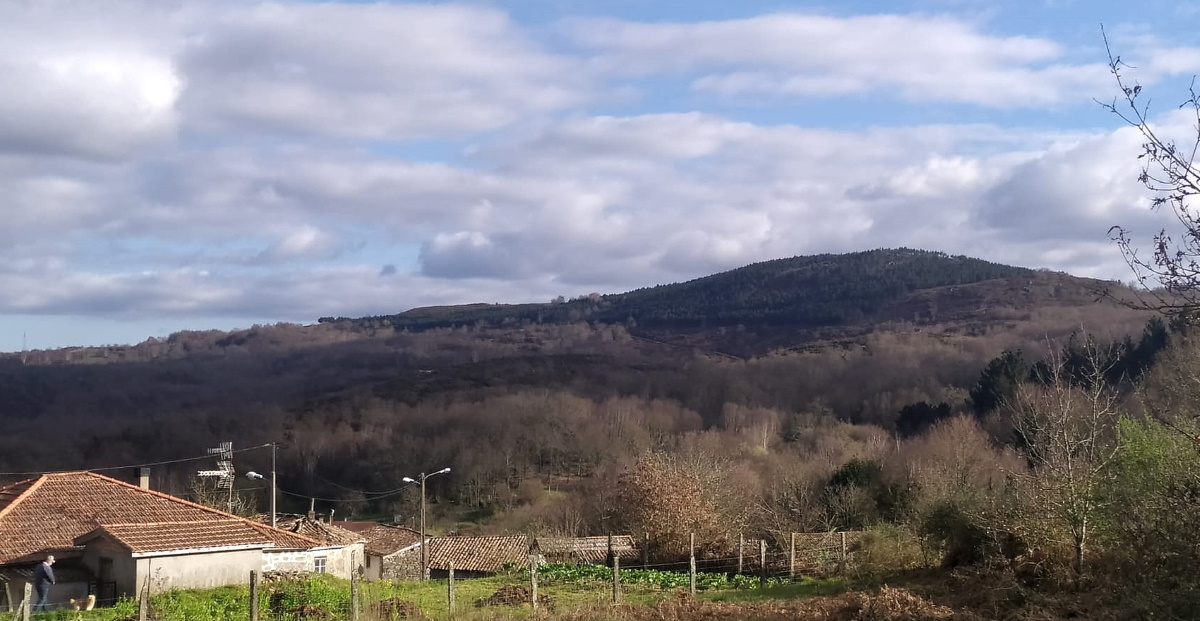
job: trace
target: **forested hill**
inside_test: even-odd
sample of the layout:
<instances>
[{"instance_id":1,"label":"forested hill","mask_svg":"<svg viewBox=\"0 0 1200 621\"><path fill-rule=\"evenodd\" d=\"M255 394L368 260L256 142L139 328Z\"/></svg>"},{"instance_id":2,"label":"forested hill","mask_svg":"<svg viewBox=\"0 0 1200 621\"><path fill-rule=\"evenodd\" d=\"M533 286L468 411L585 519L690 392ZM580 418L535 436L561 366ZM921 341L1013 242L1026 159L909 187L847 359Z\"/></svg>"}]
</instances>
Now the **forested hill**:
<instances>
[{"instance_id":1,"label":"forested hill","mask_svg":"<svg viewBox=\"0 0 1200 621\"><path fill-rule=\"evenodd\" d=\"M508 305L479 304L415 309L395 315L354 320L323 318L324 321L385 321L401 329L419 330L480 323L499 325L510 322L564 323L581 320L655 328L680 328L728 326L783 325L805 328L838 325L866 320L915 291L1035 274L1032 270L937 252L907 249L883 249L855 253L802 256L763 262L682 283L656 286L619 294L590 296L559 303Z\"/></svg>"}]
</instances>

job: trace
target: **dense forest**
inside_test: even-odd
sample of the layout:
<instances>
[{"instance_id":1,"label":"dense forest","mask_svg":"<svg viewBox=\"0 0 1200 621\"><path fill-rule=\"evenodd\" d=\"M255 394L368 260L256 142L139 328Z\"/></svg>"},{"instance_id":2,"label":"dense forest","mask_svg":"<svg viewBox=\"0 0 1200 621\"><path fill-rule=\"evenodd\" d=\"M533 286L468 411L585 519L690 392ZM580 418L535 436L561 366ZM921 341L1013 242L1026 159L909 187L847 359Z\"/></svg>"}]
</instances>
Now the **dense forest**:
<instances>
[{"instance_id":1,"label":"dense forest","mask_svg":"<svg viewBox=\"0 0 1200 621\"><path fill-rule=\"evenodd\" d=\"M256 327L234 332L184 332L134 346L29 352L0 357L0 480L44 470L115 467L152 462L156 488L204 501L196 470L212 468L204 449L232 440L238 472L269 470L271 453L261 445L277 443L281 509L412 522L418 493L401 479L451 466L452 473L429 480L435 531L467 533L523 531L584 534L625 531L650 536L656 558L679 558L682 533L699 532L709 554L722 554L739 533L781 538L787 532L862 528L886 534L886 551L900 564L970 565L998 558L1043 580L1072 580L1093 555L1119 538L1146 537L1145 545L1104 561L1158 577L1194 556L1163 563L1160 519L1190 524L1192 506L1171 494L1192 484L1171 474L1170 464L1189 459L1186 421L1170 418L1195 397L1178 389L1199 358L1187 321L1169 321L1112 300L1122 291L1096 300L1101 283L930 253L903 250L769 262L677 286L543 306L594 310L591 318L513 316L434 326L397 325L392 317ZM266 490L243 478L238 482L242 511L265 507ZM669 317L693 319L711 311L713 320L647 333L645 325ZM1143 501L1157 510L1118 522L1111 512ZM511 313L513 308L475 305L438 314ZM1082 482L1063 460L1106 473ZM873 293L869 287L911 268L910 278ZM1085 410L1106 426L1090 428L1072 417ZM1091 486L1083 501L1062 490L1083 483ZM607 309L625 316L612 324L594 317ZM1076 444L1065 450L1054 439L1066 436Z\"/></svg>"},{"instance_id":2,"label":"dense forest","mask_svg":"<svg viewBox=\"0 0 1200 621\"><path fill-rule=\"evenodd\" d=\"M873 317L891 303L914 291L1006 278L1029 277L1033 271L945 253L901 249L879 250L847 254L806 256L763 262L679 284L657 286L614 295L595 294L569 301L561 300L547 304L503 305L474 305L417 309L396 315L367 319L385 321L398 328L419 329L484 323L499 324L514 322L562 323L583 320L657 328L775 324L801 328L845 324ZM354 321L343 318L321 318L325 321Z\"/></svg>"},{"instance_id":3,"label":"dense forest","mask_svg":"<svg viewBox=\"0 0 1200 621\"><path fill-rule=\"evenodd\" d=\"M0 472L108 466L198 455L218 441L233 440L244 446L281 441L281 486L300 495L342 501L346 492L401 488L399 478L440 463L454 464L456 476L437 482L438 494L462 512L491 515L520 505L512 498L530 481L582 481L605 469L618 469L641 451L696 433L742 432L752 417L766 447L816 421L895 430L915 404L940 405L946 413L971 410L969 393L988 361L1006 350L1045 351L1047 342L1089 328L1112 340L1139 334L1148 317L1114 303L1093 304L1099 283L924 251L894 250L771 261L677 285L530 307L579 309L590 321L544 314L529 320L510 314L449 326L417 328L400 320L407 315L322 322L311 326L276 325L231 332L183 332L133 346L26 352L0 357ZM402 512L411 495L403 493L355 505L355 512L385 515ZM194 464L159 468L162 484L186 494ZM644 325L669 318L712 318L678 333L646 332ZM438 311L447 318L512 312L515 307L475 306ZM725 349L760 350L777 346L756 355L729 356ZM248 467L262 469L262 454L247 454ZM607 313L622 319L611 324L593 317ZM497 450L484 456L476 449L483 443ZM726 326L736 316L752 323Z\"/></svg>"}]
</instances>

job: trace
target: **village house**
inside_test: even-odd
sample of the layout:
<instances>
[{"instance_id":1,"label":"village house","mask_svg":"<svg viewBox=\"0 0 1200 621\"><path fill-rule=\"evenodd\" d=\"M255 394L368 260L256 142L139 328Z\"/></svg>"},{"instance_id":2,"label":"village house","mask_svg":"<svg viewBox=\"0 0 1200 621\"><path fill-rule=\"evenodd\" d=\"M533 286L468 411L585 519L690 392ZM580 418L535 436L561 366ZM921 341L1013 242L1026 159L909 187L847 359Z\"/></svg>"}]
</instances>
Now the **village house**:
<instances>
[{"instance_id":1,"label":"village house","mask_svg":"<svg viewBox=\"0 0 1200 621\"><path fill-rule=\"evenodd\" d=\"M320 542L320 546L296 549L272 548L263 550L263 571L272 571L328 573L339 577L348 579L357 566L363 564L366 559L365 538L353 532L335 525L322 522L314 517L301 515L276 515L276 528ZM268 514L259 519L269 524L271 518Z\"/></svg>"},{"instance_id":2,"label":"village house","mask_svg":"<svg viewBox=\"0 0 1200 621\"><path fill-rule=\"evenodd\" d=\"M419 549L421 537L419 532L408 528L372 522L360 522L345 521L333 523L336 526L352 531L365 540L365 555L364 576L367 580L374 581L382 579L397 580L415 580L420 578L420 564L419 555L408 554L408 550Z\"/></svg>"},{"instance_id":3,"label":"village house","mask_svg":"<svg viewBox=\"0 0 1200 621\"><path fill-rule=\"evenodd\" d=\"M466 578L484 577L528 565L532 540L524 535L473 537L456 536L432 537L427 540L429 577L433 579L445 578L450 568L454 568L457 577ZM421 552L418 546L406 552L419 562Z\"/></svg>"},{"instance_id":4,"label":"village house","mask_svg":"<svg viewBox=\"0 0 1200 621\"><path fill-rule=\"evenodd\" d=\"M322 541L297 532L283 530L148 489L148 476L143 476L141 487L94 473L83 471L48 474L0 487L0 610L10 609L22 601L24 588L31 579L33 568L49 554L56 556L57 585L50 591L53 606L94 593L101 605L122 597L151 594L177 588L203 588L244 583L252 570L261 571L288 558L295 570L351 572L351 563L342 561L347 546Z\"/></svg>"}]
</instances>

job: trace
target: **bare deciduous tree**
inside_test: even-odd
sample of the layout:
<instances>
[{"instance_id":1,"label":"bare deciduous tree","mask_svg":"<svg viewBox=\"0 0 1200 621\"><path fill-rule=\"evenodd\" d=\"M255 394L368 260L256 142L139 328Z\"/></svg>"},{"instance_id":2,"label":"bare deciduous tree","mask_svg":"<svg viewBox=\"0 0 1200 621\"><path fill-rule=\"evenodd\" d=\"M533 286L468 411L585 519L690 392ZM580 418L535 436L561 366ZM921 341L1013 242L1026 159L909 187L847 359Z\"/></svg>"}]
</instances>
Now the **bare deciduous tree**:
<instances>
[{"instance_id":1,"label":"bare deciduous tree","mask_svg":"<svg viewBox=\"0 0 1200 621\"><path fill-rule=\"evenodd\" d=\"M1088 360L1082 369L1069 369L1057 348L1051 347L1050 361L1038 366L1037 381L1023 384L1006 407L1011 417L1018 446L1028 461L1028 469L1019 473L1033 493L1046 518L1066 528L1070 534L1074 553L1073 566L1077 575L1082 575L1091 528L1102 502L1099 492L1120 447L1116 427L1120 414L1118 407L1119 394L1106 382L1112 363L1089 338L1081 350Z\"/></svg>"},{"instance_id":2,"label":"bare deciduous tree","mask_svg":"<svg viewBox=\"0 0 1200 621\"><path fill-rule=\"evenodd\" d=\"M1185 313L1200 305L1200 214L1195 210L1194 197L1200 194L1200 172L1195 165L1200 146L1200 97L1193 83L1187 99L1177 106L1195 117L1195 134L1189 143L1179 144L1150 122L1150 101L1144 97L1142 86L1126 77L1125 70L1134 68L1114 55L1105 35L1110 70L1121 93L1110 102L1100 104L1140 133L1143 139L1142 152L1137 156L1144 164L1138 179L1154 194L1151 206L1157 210L1165 207L1171 211L1180 229L1173 234L1164 228L1153 237L1151 256L1141 255L1129 231L1120 226L1111 227L1110 234L1117 243L1143 291L1142 306L1174 314Z\"/></svg>"},{"instance_id":3,"label":"bare deciduous tree","mask_svg":"<svg viewBox=\"0 0 1200 621\"><path fill-rule=\"evenodd\" d=\"M192 500L197 503L241 516L253 516L256 512L256 506L253 498L236 490L231 491L226 488L222 488L215 479L197 477L193 477L190 484Z\"/></svg>"}]
</instances>

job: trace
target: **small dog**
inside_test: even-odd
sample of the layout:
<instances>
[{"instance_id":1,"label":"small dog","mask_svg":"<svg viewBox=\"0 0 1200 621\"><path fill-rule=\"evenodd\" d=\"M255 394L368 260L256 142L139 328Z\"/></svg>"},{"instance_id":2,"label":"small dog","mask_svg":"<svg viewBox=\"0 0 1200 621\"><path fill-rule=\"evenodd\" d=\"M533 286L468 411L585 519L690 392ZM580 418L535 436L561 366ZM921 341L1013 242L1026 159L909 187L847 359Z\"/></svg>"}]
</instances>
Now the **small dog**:
<instances>
[{"instance_id":1,"label":"small dog","mask_svg":"<svg viewBox=\"0 0 1200 621\"><path fill-rule=\"evenodd\" d=\"M88 611L93 610L96 602L96 594L89 594L84 598L78 599L70 598L69 602L72 610L77 611Z\"/></svg>"}]
</instances>

